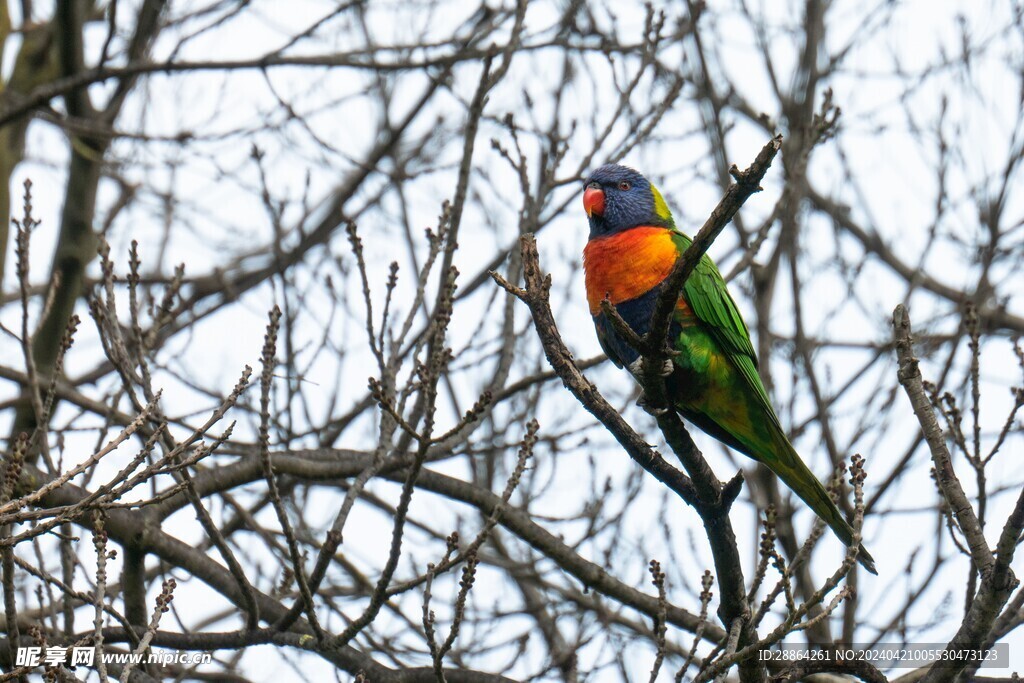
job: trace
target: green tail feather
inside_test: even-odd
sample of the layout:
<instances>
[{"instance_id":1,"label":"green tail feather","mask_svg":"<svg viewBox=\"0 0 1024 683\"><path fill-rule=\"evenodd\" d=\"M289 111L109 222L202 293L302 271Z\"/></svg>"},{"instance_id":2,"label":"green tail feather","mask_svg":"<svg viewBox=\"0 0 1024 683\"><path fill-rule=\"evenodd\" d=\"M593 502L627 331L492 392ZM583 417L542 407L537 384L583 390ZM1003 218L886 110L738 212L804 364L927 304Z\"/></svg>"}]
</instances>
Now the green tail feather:
<instances>
[{"instance_id":1,"label":"green tail feather","mask_svg":"<svg viewBox=\"0 0 1024 683\"><path fill-rule=\"evenodd\" d=\"M825 522L842 542L848 546L852 544L854 530L832 500L825 488L799 457L788 440L783 436L784 446L788 462L784 462L779 459L765 463ZM857 561L871 574L877 575L874 560L861 543L858 549Z\"/></svg>"},{"instance_id":2,"label":"green tail feather","mask_svg":"<svg viewBox=\"0 0 1024 683\"><path fill-rule=\"evenodd\" d=\"M817 478L800 458L776 421L768 429L770 435L766 443L754 448L751 443L745 443L703 413L680 408L680 413L690 422L717 439L767 466L819 516L845 545L850 546L853 540L853 529ZM858 549L858 561L870 573L877 575L873 558L861 543Z\"/></svg>"}]
</instances>

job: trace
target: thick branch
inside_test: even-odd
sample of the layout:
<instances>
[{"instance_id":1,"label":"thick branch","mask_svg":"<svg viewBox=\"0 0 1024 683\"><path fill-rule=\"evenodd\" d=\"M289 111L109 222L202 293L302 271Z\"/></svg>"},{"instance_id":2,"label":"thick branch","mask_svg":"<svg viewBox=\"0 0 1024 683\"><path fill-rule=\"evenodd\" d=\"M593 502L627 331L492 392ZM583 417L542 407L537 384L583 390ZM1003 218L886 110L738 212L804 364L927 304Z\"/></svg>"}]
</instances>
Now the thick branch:
<instances>
[{"instance_id":1,"label":"thick branch","mask_svg":"<svg viewBox=\"0 0 1024 683\"><path fill-rule=\"evenodd\" d=\"M959 527L966 537L972 558L981 573L985 574L990 571L995 561L977 517L952 465L952 459L942 431L923 386L923 381L917 359L913 355L910 320L906 307L900 303L895 309L893 315L894 336L898 359L898 380L905 389L929 447L935 467L937 482L953 513Z\"/></svg>"},{"instance_id":2,"label":"thick branch","mask_svg":"<svg viewBox=\"0 0 1024 683\"><path fill-rule=\"evenodd\" d=\"M938 484L967 540L972 558L982 577L981 584L957 632L947 645L947 651L953 652L980 647L987 642L997 617L1019 583L1009 566L1024 525L1024 492L1020 497L1002 532L997 546L998 554L994 556L985 539L982 528L952 466L952 460L942 431L925 392L917 358L913 356L910 319L906 307L901 304L893 312L894 333L899 364L898 377L910 400L932 454ZM966 659L953 658L944 666L932 666L922 679L922 683L948 683L956 680L968 663Z\"/></svg>"},{"instance_id":3,"label":"thick branch","mask_svg":"<svg viewBox=\"0 0 1024 683\"><path fill-rule=\"evenodd\" d=\"M749 167L741 172L734 166L729 170L736 182L730 186L680 259L676 263L666 280L657 301L649 332L646 337L648 344L660 344L667 336L672 314L680 292L694 269L713 242L749 197L762 189L760 183L782 145L782 136L778 135L766 144Z\"/></svg>"}]
</instances>

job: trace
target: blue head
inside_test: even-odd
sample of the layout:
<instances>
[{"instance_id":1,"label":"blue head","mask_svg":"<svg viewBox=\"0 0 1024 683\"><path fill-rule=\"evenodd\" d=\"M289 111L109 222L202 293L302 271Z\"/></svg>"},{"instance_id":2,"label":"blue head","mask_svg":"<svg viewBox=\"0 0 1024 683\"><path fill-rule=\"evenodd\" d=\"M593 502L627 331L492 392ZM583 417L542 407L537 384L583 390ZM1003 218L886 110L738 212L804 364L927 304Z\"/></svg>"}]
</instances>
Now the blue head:
<instances>
[{"instance_id":1,"label":"blue head","mask_svg":"<svg viewBox=\"0 0 1024 683\"><path fill-rule=\"evenodd\" d=\"M591 239L641 226L655 226L673 228L674 223L668 207L659 191L642 175L634 169L622 165L608 164L597 169L584 183L584 208L588 213Z\"/></svg>"}]
</instances>

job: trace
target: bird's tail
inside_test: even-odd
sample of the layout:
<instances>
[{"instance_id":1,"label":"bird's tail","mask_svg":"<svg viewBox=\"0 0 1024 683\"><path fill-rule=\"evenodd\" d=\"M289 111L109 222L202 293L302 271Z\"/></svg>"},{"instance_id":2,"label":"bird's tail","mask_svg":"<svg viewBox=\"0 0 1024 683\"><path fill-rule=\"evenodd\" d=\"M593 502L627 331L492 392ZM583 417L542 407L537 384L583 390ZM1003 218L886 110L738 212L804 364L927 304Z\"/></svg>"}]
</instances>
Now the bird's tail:
<instances>
[{"instance_id":1,"label":"bird's tail","mask_svg":"<svg viewBox=\"0 0 1024 683\"><path fill-rule=\"evenodd\" d=\"M854 530L831 498L823 485L800 458L786 437L780 433L777 453L785 453L784 457L773 459L778 466L772 468L788 487L796 493L831 529L840 540L848 546L852 545ZM877 575L873 558L861 543L858 549L857 561L870 573Z\"/></svg>"}]
</instances>

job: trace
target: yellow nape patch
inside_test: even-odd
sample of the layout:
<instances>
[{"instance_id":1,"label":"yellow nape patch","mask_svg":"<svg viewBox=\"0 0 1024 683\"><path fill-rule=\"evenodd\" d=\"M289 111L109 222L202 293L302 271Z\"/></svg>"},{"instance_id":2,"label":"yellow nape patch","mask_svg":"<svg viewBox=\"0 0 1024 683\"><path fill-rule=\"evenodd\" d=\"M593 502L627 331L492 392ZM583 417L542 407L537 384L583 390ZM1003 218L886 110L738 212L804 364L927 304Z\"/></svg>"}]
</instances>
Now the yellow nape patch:
<instances>
[{"instance_id":1,"label":"yellow nape patch","mask_svg":"<svg viewBox=\"0 0 1024 683\"><path fill-rule=\"evenodd\" d=\"M659 190L651 183L651 189L654 199L654 206L656 214L663 220L671 220L671 213L669 208Z\"/></svg>"}]
</instances>

